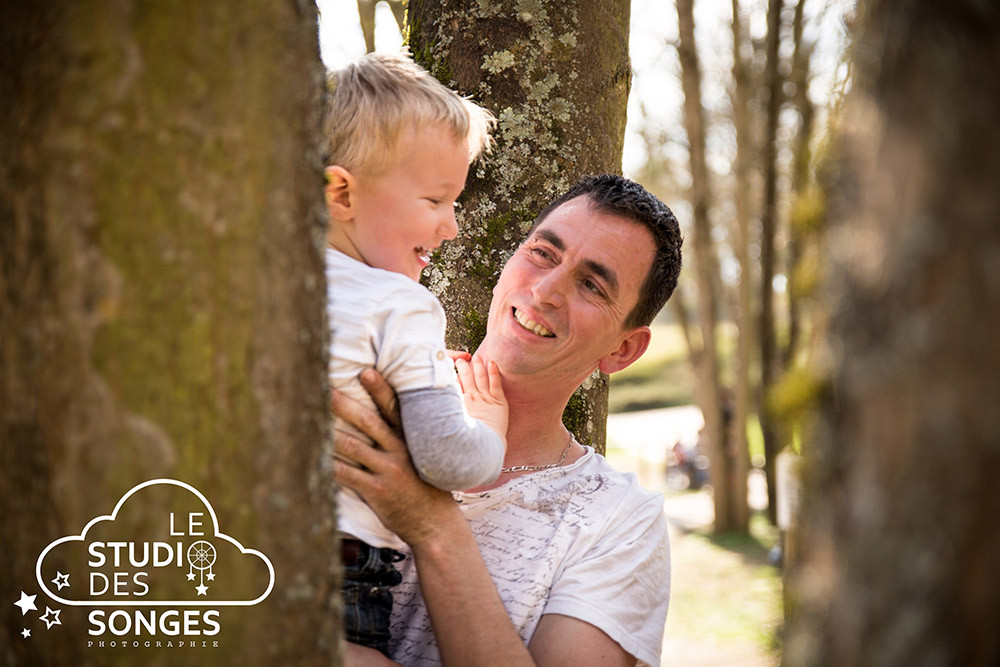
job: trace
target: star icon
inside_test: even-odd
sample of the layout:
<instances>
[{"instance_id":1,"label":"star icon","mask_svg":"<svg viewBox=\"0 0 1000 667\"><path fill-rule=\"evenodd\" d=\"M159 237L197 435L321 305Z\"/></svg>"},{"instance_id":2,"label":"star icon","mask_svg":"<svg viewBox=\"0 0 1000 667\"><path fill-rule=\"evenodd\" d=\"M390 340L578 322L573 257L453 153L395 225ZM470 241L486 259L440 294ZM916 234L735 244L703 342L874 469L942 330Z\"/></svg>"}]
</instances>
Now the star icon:
<instances>
[{"instance_id":1,"label":"star icon","mask_svg":"<svg viewBox=\"0 0 1000 667\"><path fill-rule=\"evenodd\" d=\"M26 628L22 630L22 637L26 639L27 638L31 636L31 630Z\"/></svg>"},{"instance_id":2,"label":"star icon","mask_svg":"<svg viewBox=\"0 0 1000 667\"><path fill-rule=\"evenodd\" d=\"M207 595L207 591L208 587L203 585L200 585L196 587L197 592L198 590L198 595Z\"/></svg>"},{"instance_id":3,"label":"star icon","mask_svg":"<svg viewBox=\"0 0 1000 667\"><path fill-rule=\"evenodd\" d=\"M12 604L21 608L23 617L30 610L37 610L35 603L36 595L28 595L22 590L20 600Z\"/></svg>"},{"instance_id":4,"label":"star icon","mask_svg":"<svg viewBox=\"0 0 1000 667\"><path fill-rule=\"evenodd\" d=\"M64 587L69 587L70 585L68 581L69 574L64 574L60 572L57 572L56 578L52 580L52 583L58 586L58 590L60 590Z\"/></svg>"},{"instance_id":5,"label":"star icon","mask_svg":"<svg viewBox=\"0 0 1000 667\"><path fill-rule=\"evenodd\" d=\"M46 613L40 617L40 620L45 621L48 630L54 625L61 625L61 621L59 619L60 610L53 610L46 605Z\"/></svg>"},{"instance_id":6,"label":"star icon","mask_svg":"<svg viewBox=\"0 0 1000 667\"><path fill-rule=\"evenodd\" d=\"M193 572L189 572L186 576L188 581L194 581L195 577L195 575Z\"/></svg>"},{"instance_id":7,"label":"star icon","mask_svg":"<svg viewBox=\"0 0 1000 667\"><path fill-rule=\"evenodd\" d=\"M211 572L206 575L206 578L210 581L214 580L215 576L215 574Z\"/></svg>"}]
</instances>

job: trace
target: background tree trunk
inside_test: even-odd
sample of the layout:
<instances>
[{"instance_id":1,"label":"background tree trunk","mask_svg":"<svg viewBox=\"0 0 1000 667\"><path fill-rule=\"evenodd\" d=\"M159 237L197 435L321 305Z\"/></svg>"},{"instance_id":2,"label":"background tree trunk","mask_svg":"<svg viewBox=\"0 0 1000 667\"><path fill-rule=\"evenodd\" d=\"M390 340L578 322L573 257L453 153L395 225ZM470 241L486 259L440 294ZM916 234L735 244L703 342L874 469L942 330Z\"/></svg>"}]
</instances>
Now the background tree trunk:
<instances>
[{"instance_id":1,"label":"background tree trunk","mask_svg":"<svg viewBox=\"0 0 1000 667\"><path fill-rule=\"evenodd\" d=\"M425 283L442 298L449 322L448 345L473 350L483 338L492 289L501 268L526 233L538 212L585 174L620 173L630 75L628 51L629 1L617 0L596 3L585 0L525 2L506 0L485 3L472 0L409 0L409 46L417 61L448 85L493 111L499 120L495 152L473 168L462 199L459 239L442 250L425 274ZM607 377L596 372L572 398L563 419L580 440L603 452L606 438Z\"/></svg>"},{"instance_id":2,"label":"background tree trunk","mask_svg":"<svg viewBox=\"0 0 1000 667\"><path fill-rule=\"evenodd\" d=\"M213 503L222 530L270 557L277 574L270 597L257 606L222 610L220 648L177 652L141 649L143 664L329 664L336 659L338 618L333 570L334 512L328 454L329 424L322 246L324 226L318 126L323 77L318 55L315 8L309 2L270 2L251 6L231 0L197 3L72 1L40 3L3 2L0 30L0 141L0 539L5 557L0 572L0 662L11 665L136 664L133 650L86 650L87 614L80 607L62 609L62 624L47 631L34 612L24 615L13 605L22 590L36 594L34 561L49 541L78 533L91 518L110 512L126 490L153 477L173 477L193 485ZM21 638L22 627L33 628L33 638Z\"/></svg>"},{"instance_id":3,"label":"background tree trunk","mask_svg":"<svg viewBox=\"0 0 1000 667\"><path fill-rule=\"evenodd\" d=\"M678 0L676 4L679 30L678 47L684 96L683 116L687 136L691 175L690 200L693 212L692 240L698 297L697 315L701 336L701 345L693 359L697 373L696 396L704 418L704 431L712 479L715 514L714 528L718 532L745 529L736 522L740 513L735 508L736 500L729 470L730 461L726 453L726 432L723 415L723 398L720 384L716 334L718 299L718 264L712 239L709 215L709 189L705 150L705 131L701 100L701 77L694 32L693 0Z\"/></svg>"},{"instance_id":4,"label":"background tree trunk","mask_svg":"<svg viewBox=\"0 0 1000 667\"><path fill-rule=\"evenodd\" d=\"M732 473L732 489L735 497L734 506L738 512L734 519L735 525L746 529L749 525L749 506L747 500L747 477L749 469L749 451L747 437L747 429L752 403L752 390L750 367L753 356L753 311L752 307L753 269L750 256L751 179L750 175L752 142L750 118L747 106L750 95L750 65L742 50L743 45L749 45L744 30L744 21L738 0L732 0L733 61L732 103L733 123L736 135L736 154L734 168L734 196L736 212L735 254L740 268L738 292L738 312L736 318L738 332L736 380L733 392L732 408L731 443L727 454L731 461L727 467Z\"/></svg>"},{"instance_id":5,"label":"background tree trunk","mask_svg":"<svg viewBox=\"0 0 1000 667\"><path fill-rule=\"evenodd\" d=\"M831 219L848 221L831 231L835 304L829 336L836 372L810 456L812 473L802 522L804 556L793 577L797 612L784 647L786 665L985 666L1000 664L1000 640L995 627L1000 614L1000 533L996 529L996 472L1000 467L1000 261L1000 193L1000 130L996 122L1000 92L1000 12L995 4L966 0L945 4L872 0L859 9L854 92L845 117L844 158L831 185Z\"/></svg>"},{"instance_id":6,"label":"background tree trunk","mask_svg":"<svg viewBox=\"0 0 1000 667\"><path fill-rule=\"evenodd\" d=\"M768 501L768 515L773 524L776 520L776 493L775 458L780 448L777 426L768 405L768 396L777 369L773 295L773 281L775 270L775 235L778 211L777 194L777 132L782 93L782 81L778 69L782 5L782 0L769 0L768 11L767 56L765 74L765 84L767 91L767 126L763 143L764 193L761 221L761 258L759 336L761 370L760 375L759 419L764 443Z\"/></svg>"}]
</instances>

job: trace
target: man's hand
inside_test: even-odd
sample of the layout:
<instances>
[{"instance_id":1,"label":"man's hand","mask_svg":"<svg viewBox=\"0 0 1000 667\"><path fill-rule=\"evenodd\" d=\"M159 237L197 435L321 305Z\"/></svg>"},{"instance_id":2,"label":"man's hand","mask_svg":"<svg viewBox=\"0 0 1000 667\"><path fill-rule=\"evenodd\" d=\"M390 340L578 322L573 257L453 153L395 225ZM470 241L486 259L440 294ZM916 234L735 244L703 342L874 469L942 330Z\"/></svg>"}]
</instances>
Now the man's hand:
<instances>
[{"instance_id":1,"label":"man's hand","mask_svg":"<svg viewBox=\"0 0 1000 667\"><path fill-rule=\"evenodd\" d=\"M450 493L438 490L419 479L411 463L405 444L398 430L399 419L393 392L376 371L368 369L361 374L362 383L372 396L385 418L336 390L331 391L331 408L335 415L356 427L377 443L378 448L340 431L335 431L334 442L336 454L363 466L359 469L339 460L334 460L334 474L337 482L357 492L387 527L413 547L430 538L440 529L443 517L452 512L464 523L458 508Z\"/></svg>"},{"instance_id":2,"label":"man's hand","mask_svg":"<svg viewBox=\"0 0 1000 667\"><path fill-rule=\"evenodd\" d=\"M345 654L344 667L390 667L398 664L390 660L377 650L373 649L349 642L345 642Z\"/></svg>"}]
</instances>

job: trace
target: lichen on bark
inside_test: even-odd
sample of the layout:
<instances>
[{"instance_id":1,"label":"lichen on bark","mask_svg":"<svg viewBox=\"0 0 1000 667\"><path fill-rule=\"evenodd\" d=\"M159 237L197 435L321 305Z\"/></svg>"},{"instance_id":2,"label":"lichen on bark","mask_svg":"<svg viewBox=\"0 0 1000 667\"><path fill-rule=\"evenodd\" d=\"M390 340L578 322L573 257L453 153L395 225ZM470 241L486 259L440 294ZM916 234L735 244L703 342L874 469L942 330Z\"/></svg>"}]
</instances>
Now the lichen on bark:
<instances>
[{"instance_id":1,"label":"lichen on bark","mask_svg":"<svg viewBox=\"0 0 1000 667\"><path fill-rule=\"evenodd\" d=\"M628 0L597 3L542 0L410 0L407 42L417 61L445 83L492 111L497 118L495 150L473 167L461 202L459 239L439 250L424 281L442 299L449 321L448 343L455 348L472 349L481 341L493 285L502 268L542 208L585 174L620 173L630 72L627 47L629 14ZM603 450L605 436L607 380L603 377L580 391L566 417L578 438ZM480 312L482 320L469 315Z\"/></svg>"}]
</instances>

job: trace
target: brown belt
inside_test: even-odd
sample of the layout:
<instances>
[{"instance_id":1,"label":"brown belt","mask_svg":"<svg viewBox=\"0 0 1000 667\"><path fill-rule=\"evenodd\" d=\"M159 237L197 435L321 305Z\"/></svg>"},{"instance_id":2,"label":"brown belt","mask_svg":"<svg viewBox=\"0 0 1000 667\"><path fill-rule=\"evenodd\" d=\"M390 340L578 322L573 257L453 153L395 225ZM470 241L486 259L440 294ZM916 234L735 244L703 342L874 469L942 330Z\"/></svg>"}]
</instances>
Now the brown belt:
<instances>
[{"instance_id":1,"label":"brown belt","mask_svg":"<svg viewBox=\"0 0 1000 667\"><path fill-rule=\"evenodd\" d=\"M344 566L354 566L362 559L362 547L364 543L356 539L343 538L341 542L340 552L341 556L341 564Z\"/></svg>"}]
</instances>

